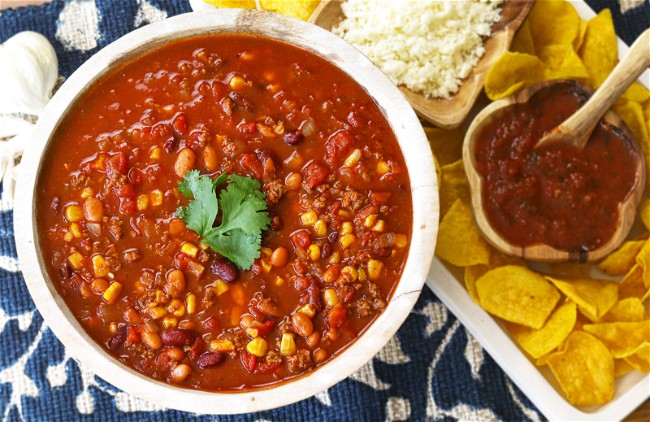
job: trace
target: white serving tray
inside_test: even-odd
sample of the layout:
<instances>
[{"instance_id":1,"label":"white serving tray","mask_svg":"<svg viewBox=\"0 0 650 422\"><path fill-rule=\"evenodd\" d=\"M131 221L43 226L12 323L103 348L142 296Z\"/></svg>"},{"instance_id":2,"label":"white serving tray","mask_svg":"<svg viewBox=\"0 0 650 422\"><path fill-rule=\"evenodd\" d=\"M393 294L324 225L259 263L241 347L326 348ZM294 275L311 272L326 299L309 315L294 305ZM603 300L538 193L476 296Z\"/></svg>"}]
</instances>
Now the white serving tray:
<instances>
[{"instance_id":1,"label":"white serving tray","mask_svg":"<svg viewBox=\"0 0 650 422\"><path fill-rule=\"evenodd\" d=\"M559 385L547 367L536 367L526 356L497 321L472 300L466 290L462 279L451 273L448 269L438 258L435 257L426 283L441 300L463 324L514 382L550 421L600 421L621 420L650 397L650 375L633 371L617 379L615 396L612 401L604 405L574 407L563 398ZM590 19L596 14L583 0L571 2L582 19ZM625 55L629 48L619 37L618 42L619 58ZM642 85L649 86L650 72L646 71L640 78Z\"/></svg>"}]
</instances>

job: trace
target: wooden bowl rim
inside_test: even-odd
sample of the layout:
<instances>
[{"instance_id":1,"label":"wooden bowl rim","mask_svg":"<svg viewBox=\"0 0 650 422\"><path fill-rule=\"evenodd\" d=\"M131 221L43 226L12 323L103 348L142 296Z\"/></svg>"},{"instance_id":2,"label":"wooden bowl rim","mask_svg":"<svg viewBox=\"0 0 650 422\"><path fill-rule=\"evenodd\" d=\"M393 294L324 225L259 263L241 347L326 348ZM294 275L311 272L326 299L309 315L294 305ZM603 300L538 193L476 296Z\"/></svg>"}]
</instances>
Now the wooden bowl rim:
<instances>
[{"instance_id":1,"label":"wooden bowl rim","mask_svg":"<svg viewBox=\"0 0 650 422\"><path fill-rule=\"evenodd\" d=\"M534 261L547 262L577 261L582 262L591 262L599 260L616 249L625 239L633 225L634 218L623 219L623 216L633 215L642 198L646 180L646 168L640 145L638 141L624 122L613 110L609 110L602 119L608 125L622 131L629 143L638 158L637 162L636 179L631 191L619 205L619 225L609 241L598 248L588 252L571 252L555 248L543 243L522 247L511 244L492 228L483 212L478 214L477 210L483 210L483 200L482 196L483 180L476 169L473 148L478 131L489 122L488 116L495 116L499 111L519 103L526 103L536 93L551 86L564 83L573 85L589 94L594 91L577 81L568 79L557 79L543 82L521 90L506 98L498 100L488 105L475 117L467 131L463 144L463 159L464 167L470 186L473 213L478 226L487 241L502 252Z\"/></svg>"},{"instance_id":2,"label":"wooden bowl rim","mask_svg":"<svg viewBox=\"0 0 650 422\"><path fill-rule=\"evenodd\" d=\"M126 392L161 406L192 412L216 414L233 414L253 412L284 406L309 397L339 382L370 360L393 336L409 314L421 292L433 258L437 234L439 206L437 192L438 187L433 158L424 132L416 116L402 95L386 76L364 56L336 36L316 26L294 19L263 11L234 9L215 10L206 12L188 13L145 26L124 36L103 49L87 61L71 76L51 100L34 130L31 142L23 158L17 189L14 223L18 254L26 283L33 299L48 325L73 357L99 376ZM413 206L413 221L411 245L402 275L385 309L355 341L326 364L304 375L274 386L241 392L209 392L178 387L149 378L122 364L88 336L53 286L40 254L35 207L35 194L40 168L47 157L46 150L52 136L66 113L84 93L89 85L115 67L135 56L139 52L178 38L200 35L223 33L246 33L277 39L300 47L328 60L353 78L374 100L394 131L405 159L410 178Z\"/></svg>"}]
</instances>

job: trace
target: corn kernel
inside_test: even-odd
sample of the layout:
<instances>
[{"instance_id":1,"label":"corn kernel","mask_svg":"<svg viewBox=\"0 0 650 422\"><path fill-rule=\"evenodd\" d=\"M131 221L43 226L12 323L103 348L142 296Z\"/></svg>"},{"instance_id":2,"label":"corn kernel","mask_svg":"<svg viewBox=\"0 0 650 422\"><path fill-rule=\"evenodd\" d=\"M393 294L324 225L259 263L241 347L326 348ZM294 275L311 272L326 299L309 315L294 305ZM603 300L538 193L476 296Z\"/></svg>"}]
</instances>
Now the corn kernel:
<instances>
[{"instance_id":1,"label":"corn kernel","mask_svg":"<svg viewBox=\"0 0 650 422\"><path fill-rule=\"evenodd\" d=\"M187 313L190 314L194 314L196 310L196 296L193 294L189 294L186 298L186 305Z\"/></svg>"},{"instance_id":2,"label":"corn kernel","mask_svg":"<svg viewBox=\"0 0 650 422\"><path fill-rule=\"evenodd\" d=\"M370 259L368 262L368 277L372 280L376 280L379 278L381 271L383 267L383 263L382 262L378 260Z\"/></svg>"},{"instance_id":3,"label":"corn kernel","mask_svg":"<svg viewBox=\"0 0 650 422\"><path fill-rule=\"evenodd\" d=\"M306 315L311 318L313 318L316 312L314 305L310 303L305 305L298 309L298 313L299 312Z\"/></svg>"},{"instance_id":4,"label":"corn kernel","mask_svg":"<svg viewBox=\"0 0 650 422\"><path fill-rule=\"evenodd\" d=\"M86 198L94 196L94 191L91 187L87 187L83 189L81 193L81 198Z\"/></svg>"},{"instance_id":5,"label":"corn kernel","mask_svg":"<svg viewBox=\"0 0 650 422\"><path fill-rule=\"evenodd\" d=\"M364 269L363 268L359 268L358 271L358 280L362 282L366 280L366 273Z\"/></svg>"},{"instance_id":6,"label":"corn kernel","mask_svg":"<svg viewBox=\"0 0 650 422\"><path fill-rule=\"evenodd\" d=\"M185 315L186 310L185 306L181 300L175 299L171 301L167 307L167 311L173 314L178 317L181 317Z\"/></svg>"},{"instance_id":7,"label":"corn kernel","mask_svg":"<svg viewBox=\"0 0 650 422\"><path fill-rule=\"evenodd\" d=\"M340 216L345 218L349 218L353 215L347 210L343 209L339 209L337 213Z\"/></svg>"},{"instance_id":8,"label":"corn kernel","mask_svg":"<svg viewBox=\"0 0 650 422\"><path fill-rule=\"evenodd\" d=\"M344 267L341 271L341 275L343 278L345 282L351 283L357 280L358 276L358 271L352 266L349 265Z\"/></svg>"},{"instance_id":9,"label":"corn kernel","mask_svg":"<svg viewBox=\"0 0 650 422\"><path fill-rule=\"evenodd\" d=\"M272 265L269 260L264 259L260 259L260 263L265 274L267 274L271 271L272 267Z\"/></svg>"},{"instance_id":10,"label":"corn kernel","mask_svg":"<svg viewBox=\"0 0 650 422\"><path fill-rule=\"evenodd\" d=\"M229 352L234 351L235 348L233 343L229 340L212 340L210 343L209 347L212 352Z\"/></svg>"},{"instance_id":11,"label":"corn kernel","mask_svg":"<svg viewBox=\"0 0 650 422\"><path fill-rule=\"evenodd\" d=\"M187 265L187 270L198 278L200 278L204 272L205 271L205 267L197 262L192 260L188 260Z\"/></svg>"},{"instance_id":12,"label":"corn kernel","mask_svg":"<svg viewBox=\"0 0 650 422\"><path fill-rule=\"evenodd\" d=\"M331 264L337 264L340 262L341 258L340 252L339 251L335 251L330 257L329 262Z\"/></svg>"},{"instance_id":13,"label":"corn kernel","mask_svg":"<svg viewBox=\"0 0 650 422\"><path fill-rule=\"evenodd\" d=\"M163 327L167 329L168 328L174 328L177 326L178 322L177 318L171 317L165 317L162 322Z\"/></svg>"},{"instance_id":14,"label":"corn kernel","mask_svg":"<svg viewBox=\"0 0 650 422\"><path fill-rule=\"evenodd\" d=\"M82 268L82 260L85 258L78 252L73 252L68 258L68 260L73 269L78 270Z\"/></svg>"},{"instance_id":15,"label":"corn kernel","mask_svg":"<svg viewBox=\"0 0 650 422\"><path fill-rule=\"evenodd\" d=\"M402 234L396 234L395 237L395 243L394 243L397 248L405 248L408 244L408 239L406 235Z\"/></svg>"},{"instance_id":16,"label":"corn kernel","mask_svg":"<svg viewBox=\"0 0 650 422\"><path fill-rule=\"evenodd\" d=\"M143 211L147 209L149 205L150 201L149 196L143 194L138 196L137 201L137 208L139 211Z\"/></svg>"},{"instance_id":17,"label":"corn kernel","mask_svg":"<svg viewBox=\"0 0 650 422\"><path fill-rule=\"evenodd\" d=\"M165 294L163 290L156 290L155 293L155 302L158 303L166 303L167 301L166 295Z\"/></svg>"},{"instance_id":18,"label":"corn kernel","mask_svg":"<svg viewBox=\"0 0 650 422\"><path fill-rule=\"evenodd\" d=\"M281 121L275 125L273 129L275 133L279 135L283 135L285 131L284 123Z\"/></svg>"},{"instance_id":19,"label":"corn kernel","mask_svg":"<svg viewBox=\"0 0 650 422\"><path fill-rule=\"evenodd\" d=\"M340 237L340 243L343 248L346 249L354 242L355 242L356 238L353 234L346 234Z\"/></svg>"},{"instance_id":20,"label":"corn kernel","mask_svg":"<svg viewBox=\"0 0 650 422\"><path fill-rule=\"evenodd\" d=\"M105 259L102 255L94 255L92 258L93 267L93 271L96 277L106 277L110 271L110 269Z\"/></svg>"},{"instance_id":21,"label":"corn kernel","mask_svg":"<svg viewBox=\"0 0 650 422\"><path fill-rule=\"evenodd\" d=\"M166 316L168 312L164 307L160 306L156 306L151 308L150 309L149 307L148 312L152 319L156 320L162 318Z\"/></svg>"},{"instance_id":22,"label":"corn kernel","mask_svg":"<svg viewBox=\"0 0 650 422\"><path fill-rule=\"evenodd\" d=\"M283 333L280 346L280 354L287 356L293 356L296 352L296 347L294 337L292 333Z\"/></svg>"},{"instance_id":23,"label":"corn kernel","mask_svg":"<svg viewBox=\"0 0 650 422\"><path fill-rule=\"evenodd\" d=\"M323 300L326 304L328 306L332 307L338 304L339 300L335 290L331 288L330 288L323 290Z\"/></svg>"},{"instance_id":24,"label":"corn kernel","mask_svg":"<svg viewBox=\"0 0 650 422\"><path fill-rule=\"evenodd\" d=\"M284 285L285 281L282 277L278 276L277 276L274 281L276 286L280 287L280 286Z\"/></svg>"},{"instance_id":25,"label":"corn kernel","mask_svg":"<svg viewBox=\"0 0 650 422\"><path fill-rule=\"evenodd\" d=\"M375 225L376 222L378 218L378 214L370 214L372 215L368 215L364 221L364 226L368 228L370 228Z\"/></svg>"},{"instance_id":26,"label":"corn kernel","mask_svg":"<svg viewBox=\"0 0 650 422\"><path fill-rule=\"evenodd\" d=\"M229 85L232 89L237 90L241 89L247 85L247 84L244 78L238 75L233 75L235 76L232 76L229 82Z\"/></svg>"},{"instance_id":27,"label":"corn kernel","mask_svg":"<svg viewBox=\"0 0 650 422\"><path fill-rule=\"evenodd\" d=\"M306 226L310 225L314 225L318 220L318 216L315 211L311 210L300 215L300 219L302 224Z\"/></svg>"},{"instance_id":28,"label":"corn kernel","mask_svg":"<svg viewBox=\"0 0 650 422\"><path fill-rule=\"evenodd\" d=\"M311 244L308 249L309 256L312 261L316 261L320 258L320 254L321 254L319 246L316 244Z\"/></svg>"},{"instance_id":29,"label":"corn kernel","mask_svg":"<svg viewBox=\"0 0 650 422\"><path fill-rule=\"evenodd\" d=\"M273 251L273 249L266 247L262 247L261 246L260 251L261 256L268 257L269 257L272 255Z\"/></svg>"},{"instance_id":30,"label":"corn kernel","mask_svg":"<svg viewBox=\"0 0 650 422\"><path fill-rule=\"evenodd\" d=\"M360 161L361 157L361 150L359 149L355 149L346 159L344 163L347 167L352 167L354 166Z\"/></svg>"},{"instance_id":31,"label":"corn kernel","mask_svg":"<svg viewBox=\"0 0 650 422\"><path fill-rule=\"evenodd\" d=\"M66 207L65 213L66 219L70 222L77 222L82 220L84 215L81 207L75 205L71 205Z\"/></svg>"},{"instance_id":32,"label":"corn kernel","mask_svg":"<svg viewBox=\"0 0 650 422\"><path fill-rule=\"evenodd\" d=\"M116 322L112 322L109 326L109 330L111 333L112 334L116 334L118 329L118 324Z\"/></svg>"},{"instance_id":33,"label":"corn kernel","mask_svg":"<svg viewBox=\"0 0 650 422\"><path fill-rule=\"evenodd\" d=\"M383 232L385 229L385 221L383 220L378 220L376 224L373 226L372 230L376 231L377 232Z\"/></svg>"},{"instance_id":34,"label":"corn kernel","mask_svg":"<svg viewBox=\"0 0 650 422\"><path fill-rule=\"evenodd\" d=\"M327 234L327 228L326 223L322 220L319 219L314 225L313 227L315 231L316 236L319 237L325 237Z\"/></svg>"},{"instance_id":35,"label":"corn kernel","mask_svg":"<svg viewBox=\"0 0 650 422\"><path fill-rule=\"evenodd\" d=\"M72 223L70 226L70 231L75 238L80 238L82 234L80 225L77 223Z\"/></svg>"},{"instance_id":36,"label":"corn kernel","mask_svg":"<svg viewBox=\"0 0 650 422\"><path fill-rule=\"evenodd\" d=\"M184 242L181 246L181 252L182 252L189 256L195 259L199 251L199 248L195 245L189 242Z\"/></svg>"},{"instance_id":37,"label":"corn kernel","mask_svg":"<svg viewBox=\"0 0 650 422\"><path fill-rule=\"evenodd\" d=\"M377 167L376 170L378 174L379 175L384 175L389 172L389 167L387 162L382 160L377 163Z\"/></svg>"},{"instance_id":38,"label":"corn kernel","mask_svg":"<svg viewBox=\"0 0 650 422\"><path fill-rule=\"evenodd\" d=\"M350 222L346 222L348 221L344 222L343 222L340 229L340 235L343 235L348 234L353 232L354 228L353 224Z\"/></svg>"},{"instance_id":39,"label":"corn kernel","mask_svg":"<svg viewBox=\"0 0 650 422\"><path fill-rule=\"evenodd\" d=\"M154 160L158 160L160 157L161 152L161 148L157 147L155 147L151 150L150 154L150 158L151 158Z\"/></svg>"},{"instance_id":40,"label":"corn kernel","mask_svg":"<svg viewBox=\"0 0 650 422\"><path fill-rule=\"evenodd\" d=\"M69 231L65 233L64 238L64 239L66 242L70 242L74 239L74 235Z\"/></svg>"},{"instance_id":41,"label":"corn kernel","mask_svg":"<svg viewBox=\"0 0 650 422\"><path fill-rule=\"evenodd\" d=\"M220 279L215 282L214 290L215 288L215 293L219 296L223 294L229 290L229 285L224 281Z\"/></svg>"},{"instance_id":42,"label":"corn kernel","mask_svg":"<svg viewBox=\"0 0 650 422\"><path fill-rule=\"evenodd\" d=\"M150 192L151 205L155 207L162 205L163 201L163 196L162 192L158 189L155 189Z\"/></svg>"},{"instance_id":43,"label":"corn kernel","mask_svg":"<svg viewBox=\"0 0 650 422\"><path fill-rule=\"evenodd\" d=\"M112 282L109 286L105 291L103 295L103 299L110 304L113 304L118 298L121 292L123 287L120 282Z\"/></svg>"},{"instance_id":44,"label":"corn kernel","mask_svg":"<svg viewBox=\"0 0 650 422\"><path fill-rule=\"evenodd\" d=\"M252 327L246 329L246 333L251 337L253 338L258 337L259 333L259 330L256 328L252 328Z\"/></svg>"},{"instance_id":45,"label":"corn kernel","mask_svg":"<svg viewBox=\"0 0 650 422\"><path fill-rule=\"evenodd\" d=\"M259 357L263 357L266 353L268 349L268 343L264 339L260 337L256 337L248 343L246 347L248 352L254 355Z\"/></svg>"}]
</instances>

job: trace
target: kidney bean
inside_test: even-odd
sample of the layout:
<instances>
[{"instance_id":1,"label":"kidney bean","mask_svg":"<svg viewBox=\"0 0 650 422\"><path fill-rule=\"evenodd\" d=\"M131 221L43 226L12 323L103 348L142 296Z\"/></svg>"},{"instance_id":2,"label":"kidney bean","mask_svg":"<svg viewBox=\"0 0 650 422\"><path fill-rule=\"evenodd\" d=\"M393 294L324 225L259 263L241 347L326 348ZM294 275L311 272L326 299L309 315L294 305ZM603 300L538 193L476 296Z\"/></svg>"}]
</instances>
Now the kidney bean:
<instances>
[{"instance_id":1,"label":"kidney bean","mask_svg":"<svg viewBox=\"0 0 650 422\"><path fill-rule=\"evenodd\" d=\"M216 366L222 363L225 359L225 354L220 352L206 352L199 357L196 362L197 365L202 368L208 368Z\"/></svg>"},{"instance_id":2,"label":"kidney bean","mask_svg":"<svg viewBox=\"0 0 650 422\"><path fill-rule=\"evenodd\" d=\"M189 345L191 344L195 337L194 333L185 330L172 328L162 332L161 339L163 344L167 346L175 346L177 347Z\"/></svg>"},{"instance_id":3,"label":"kidney bean","mask_svg":"<svg viewBox=\"0 0 650 422\"><path fill-rule=\"evenodd\" d=\"M124 324L120 324L117 329L116 334L107 341L107 346L110 350L115 351L125 343L127 336L127 326Z\"/></svg>"},{"instance_id":4,"label":"kidney bean","mask_svg":"<svg viewBox=\"0 0 650 422\"><path fill-rule=\"evenodd\" d=\"M210 268L215 275L221 278L225 281L229 283L235 282L238 276L238 271L235 265L225 260L217 260L212 263Z\"/></svg>"},{"instance_id":5,"label":"kidney bean","mask_svg":"<svg viewBox=\"0 0 650 422\"><path fill-rule=\"evenodd\" d=\"M285 131L284 136L284 142L288 144L289 145L294 146L300 143L304 140L304 136L301 132L297 131Z\"/></svg>"}]
</instances>

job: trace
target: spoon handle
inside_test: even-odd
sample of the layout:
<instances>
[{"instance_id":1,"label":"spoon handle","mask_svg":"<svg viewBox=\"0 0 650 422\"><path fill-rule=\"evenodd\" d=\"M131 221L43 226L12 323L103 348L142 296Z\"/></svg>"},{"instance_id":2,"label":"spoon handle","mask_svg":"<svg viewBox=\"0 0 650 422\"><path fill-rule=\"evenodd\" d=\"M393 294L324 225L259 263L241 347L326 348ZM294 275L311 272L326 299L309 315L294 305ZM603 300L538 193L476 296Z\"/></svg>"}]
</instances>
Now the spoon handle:
<instances>
[{"instance_id":1,"label":"spoon handle","mask_svg":"<svg viewBox=\"0 0 650 422\"><path fill-rule=\"evenodd\" d=\"M640 35L631 47L629 51L591 98L583 106L556 129L558 131L554 135L562 137L569 137L578 148L584 148L593 130L600 119L609 109L619 96L636 80L650 64L650 28Z\"/></svg>"}]
</instances>

